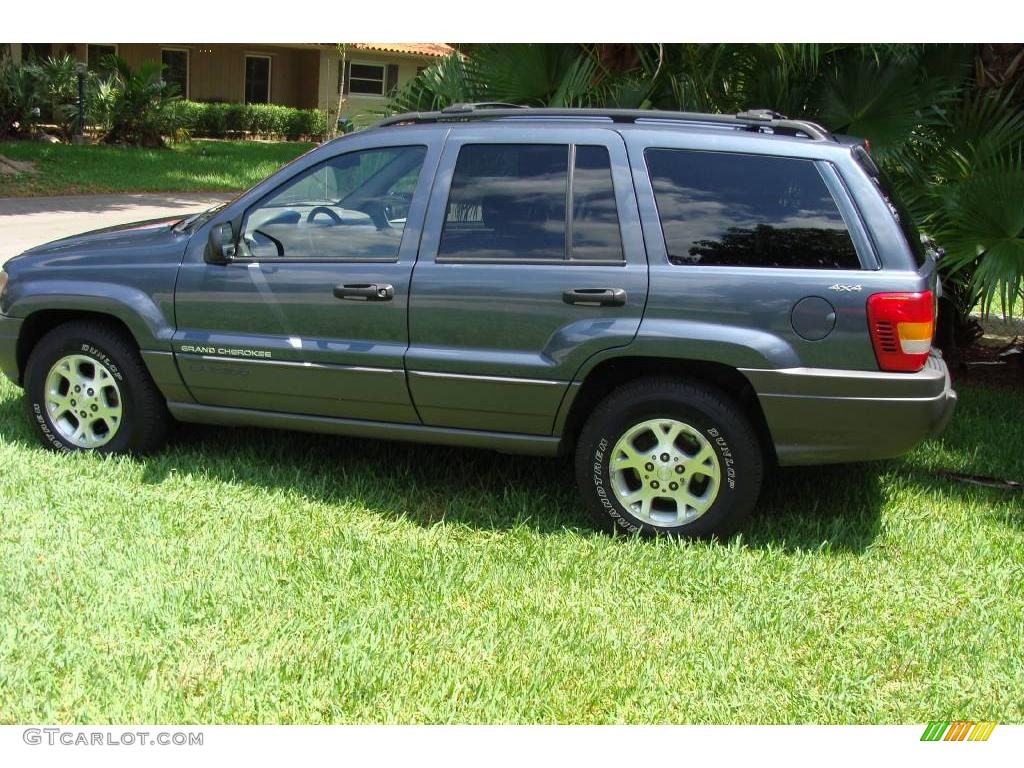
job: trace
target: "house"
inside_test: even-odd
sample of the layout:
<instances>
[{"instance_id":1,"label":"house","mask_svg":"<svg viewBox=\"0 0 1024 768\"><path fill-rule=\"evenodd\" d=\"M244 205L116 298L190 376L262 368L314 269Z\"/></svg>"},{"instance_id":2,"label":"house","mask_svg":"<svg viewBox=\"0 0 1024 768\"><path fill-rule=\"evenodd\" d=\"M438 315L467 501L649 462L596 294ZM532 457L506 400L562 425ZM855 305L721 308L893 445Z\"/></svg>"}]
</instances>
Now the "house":
<instances>
[{"instance_id":1,"label":"house","mask_svg":"<svg viewBox=\"0 0 1024 768\"><path fill-rule=\"evenodd\" d=\"M407 82L423 69L455 49L441 43L344 43L344 70L338 44L107 43L33 43L29 44L9 44L9 52L15 61L68 53L97 70L105 54L118 53L132 68L147 60L162 61L165 79L178 85L181 95L193 100L276 104L302 108L318 108L334 115L337 111L340 92L345 96L340 114L362 123L383 107L389 92Z\"/></svg>"}]
</instances>

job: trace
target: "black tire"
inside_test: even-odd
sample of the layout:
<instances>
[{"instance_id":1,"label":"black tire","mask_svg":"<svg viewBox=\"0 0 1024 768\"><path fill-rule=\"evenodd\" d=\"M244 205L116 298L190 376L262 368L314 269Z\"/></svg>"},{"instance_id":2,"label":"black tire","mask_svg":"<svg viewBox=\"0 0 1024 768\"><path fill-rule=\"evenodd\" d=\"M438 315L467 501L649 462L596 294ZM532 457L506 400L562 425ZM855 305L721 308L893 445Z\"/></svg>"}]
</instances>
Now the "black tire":
<instances>
[{"instance_id":1,"label":"black tire","mask_svg":"<svg viewBox=\"0 0 1024 768\"><path fill-rule=\"evenodd\" d=\"M613 391L597 406L584 425L576 447L575 468L578 483L587 506L598 525L606 530L641 534L645 536L662 535L689 538L727 538L745 522L755 505L760 491L764 469L764 459L757 436L739 406L719 390L702 383L675 377L651 377L630 382ZM658 418L674 419L694 428L713 448L720 470L717 495L707 510L695 519L680 525L656 524L643 520L620 503L614 492L609 467L613 448L627 430L645 421ZM698 474L694 479L699 484L702 480ZM634 477L642 485L639 473Z\"/></svg>"},{"instance_id":2,"label":"black tire","mask_svg":"<svg viewBox=\"0 0 1024 768\"><path fill-rule=\"evenodd\" d=\"M105 454L143 454L151 452L163 445L171 419L164 399L153 381L140 356L134 340L120 328L100 321L84 320L65 323L48 332L36 345L29 358L24 379L28 417L37 436L46 447L65 452L88 450ZM120 394L121 417L117 429L106 444L96 448L87 448L69 441L50 417L45 404L46 381L52 367L67 355L80 355L95 360L107 369L115 381Z\"/></svg>"}]
</instances>

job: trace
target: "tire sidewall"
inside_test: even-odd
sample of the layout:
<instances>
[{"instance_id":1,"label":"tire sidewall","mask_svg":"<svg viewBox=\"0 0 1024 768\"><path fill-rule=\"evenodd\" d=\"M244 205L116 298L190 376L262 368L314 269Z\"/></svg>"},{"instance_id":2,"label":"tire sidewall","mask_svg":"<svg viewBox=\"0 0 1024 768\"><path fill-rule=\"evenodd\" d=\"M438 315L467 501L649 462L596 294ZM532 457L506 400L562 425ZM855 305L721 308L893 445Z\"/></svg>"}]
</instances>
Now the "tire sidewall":
<instances>
[{"instance_id":1,"label":"tire sidewall","mask_svg":"<svg viewBox=\"0 0 1024 768\"><path fill-rule=\"evenodd\" d=\"M28 414L33 427L46 443L56 450L68 453L87 451L106 454L126 451L133 442L133 432L141 427L137 415L136 400L133 384L117 352L98 340L91 340L73 333L61 338L44 339L33 354L26 372L25 387ZM53 423L45 406L45 394L46 380L53 365L66 355L84 355L105 366L117 383L122 405L122 420L117 432L110 442L98 448L86 449L68 442Z\"/></svg>"},{"instance_id":2,"label":"tire sidewall","mask_svg":"<svg viewBox=\"0 0 1024 768\"><path fill-rule=\"evenodd\" d=\"M694 407L678 400L661 397L653 397L627 405L599 420L586 442L584 457L587 463L589 494L604 518L611 522L611 527L622 532L646 535L662 534L700 538L731 533L736 527L734 520L753 505L760 487L762 468L757 446L752 444L750 432L734 414L714 407ZM710 508L696 520L679 526L656 526L640 520L620 504L613 493L609 466L612 450L617 442L628 429L644 421L658 418L668 418L683 422L696 429L712 446L719 462L721 477L718 495Z\"/></svg>"}]
</instances>

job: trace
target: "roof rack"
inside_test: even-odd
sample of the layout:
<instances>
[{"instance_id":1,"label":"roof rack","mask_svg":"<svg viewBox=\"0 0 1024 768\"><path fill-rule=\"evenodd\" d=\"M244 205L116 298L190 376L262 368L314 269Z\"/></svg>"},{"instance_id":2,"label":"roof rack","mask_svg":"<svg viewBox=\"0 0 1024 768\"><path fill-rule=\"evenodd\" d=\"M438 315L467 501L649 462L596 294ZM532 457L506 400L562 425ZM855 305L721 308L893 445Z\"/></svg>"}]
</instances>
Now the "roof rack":
<instances>
[{"instance_id":1,"label":"roof rack","mask_svg":"<svg viewBox=\"0 0 1024 768\"><path fill-rule=\"evenodd\" d=\"M675 122L700 125L724 126L752 132L762 132L766 129L773 133L795 136L804 136L812 140L827 140L833 138L825 128L811 121L792 120L776 112L764 109L744 111L734 115L650 110L579 108L542 108L491 102L491 103L455 104L439 111L404 113L387 118L377 123L374 128L411 124L454 122L495 119L540 118L565 119L606 119L616 123L661 122Z\"/></svg>"}]
</instances>

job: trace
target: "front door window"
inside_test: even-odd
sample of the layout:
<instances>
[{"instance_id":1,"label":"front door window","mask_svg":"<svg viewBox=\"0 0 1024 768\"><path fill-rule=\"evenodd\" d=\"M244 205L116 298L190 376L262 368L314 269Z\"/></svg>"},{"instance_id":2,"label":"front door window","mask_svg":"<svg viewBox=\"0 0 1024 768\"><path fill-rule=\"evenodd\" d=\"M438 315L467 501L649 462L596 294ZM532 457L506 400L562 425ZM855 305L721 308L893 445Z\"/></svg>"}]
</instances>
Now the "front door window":
<instances>
[{"instance_id":1,"label":"front door window","mask_svg":"<svg viewBox=\"0 0 1024 768\"><path fill-rule=\"evenodd\" d=\"M397 261L409 208L426 152L425 146L405 146L350 152L333 158L300 174L264 198L247 212L239 246L239 258L264 259L362 261Z\"/></svg>"}]
</instances>

